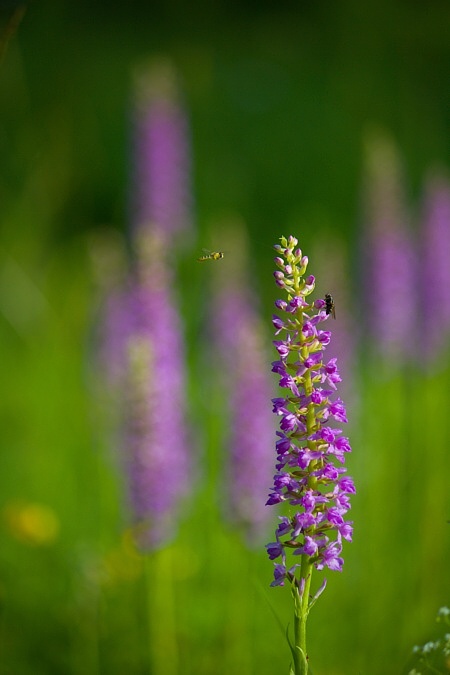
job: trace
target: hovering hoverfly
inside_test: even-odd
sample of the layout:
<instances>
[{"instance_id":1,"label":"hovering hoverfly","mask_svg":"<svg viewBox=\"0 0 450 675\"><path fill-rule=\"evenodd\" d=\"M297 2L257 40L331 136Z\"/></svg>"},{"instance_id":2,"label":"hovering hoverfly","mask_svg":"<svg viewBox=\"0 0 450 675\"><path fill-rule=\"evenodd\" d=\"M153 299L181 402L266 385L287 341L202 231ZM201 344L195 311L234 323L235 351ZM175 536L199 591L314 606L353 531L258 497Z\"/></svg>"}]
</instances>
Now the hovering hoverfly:
<instances>
[{"instance_id":1,"label":"hovering hoverfly","mask_svg":"<svg viewBox=\"0 0 450 675\"><path fill-rule=\"evenodd\" d=\"M327 315L331 314L333 319L336 319L335 306L335 304L332 295L328 293L326 294L325 295L325 300L326 306L325 304L326 313Z\"/></svg>"},{"instance_id":2,"label":"hovering hoverfly","mask_svg":"<svg viewBox=\"0 0 450 675\"><path fill-rule=\"evenodd\" d=\"M203 255L197 259L197 261L202 262L208 260L219 260L223 258L224 258L224 253L220 251L218 252L212 252L208 250L203 248L204 255Z\"/></svg>"}]
</instances>

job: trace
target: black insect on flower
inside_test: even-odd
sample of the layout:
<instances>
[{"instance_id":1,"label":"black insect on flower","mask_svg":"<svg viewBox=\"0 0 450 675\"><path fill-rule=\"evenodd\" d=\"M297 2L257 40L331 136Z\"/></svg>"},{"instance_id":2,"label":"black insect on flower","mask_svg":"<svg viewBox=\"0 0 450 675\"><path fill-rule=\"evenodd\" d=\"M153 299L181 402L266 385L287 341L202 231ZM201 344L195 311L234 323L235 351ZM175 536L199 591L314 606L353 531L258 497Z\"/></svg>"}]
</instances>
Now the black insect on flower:
<instances>
[{"instance_id":1,"label":"black insect on flower","mask_svg":"<svg viewBox=\"0 0 450 675\"><path fill-rule=\"evenodd\" d=\"M325 300L326 306L325 304L326 314L328 315L332 315L333 319L336 319L335 306L335 304L332 295L328 293L326 294L325 295Z\"/></svg>"}]
</instances>

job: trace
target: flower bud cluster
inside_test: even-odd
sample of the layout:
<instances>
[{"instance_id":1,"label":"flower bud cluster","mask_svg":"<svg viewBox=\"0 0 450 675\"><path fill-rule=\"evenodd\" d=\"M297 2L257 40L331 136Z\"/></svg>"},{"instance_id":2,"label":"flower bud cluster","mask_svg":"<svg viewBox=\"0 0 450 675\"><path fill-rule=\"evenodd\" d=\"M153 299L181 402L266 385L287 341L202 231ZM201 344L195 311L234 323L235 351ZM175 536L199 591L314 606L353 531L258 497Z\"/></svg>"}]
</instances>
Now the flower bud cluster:
<instances>
[{"instance_id":1,"label":"flower bud cluster","mask_svg":"<svg viewBox=\"0 0 450 675\"><path fill-rule=\"evenodd\" d=\"M273 400L273 411L281 420L276 442L277 462L273 488L266 505L285 502L294 508L295 513L280 517L280 523L276 530L276 541L266 546L270 560L276 560L273 585L283 585L286 578L292 581L297 565L287 569L285 556L289 550L296 556L304 556L319 570L325 568L341 571L343 563L341 555L342 539L352 541L352 523L344 518L350 507L349 495L355 492L354 484L343 466L346 454L351 451L348 438L342 435L342 430L334 427L332 422L347 423L347 417L343 401L335 396L337 385L341 380L335 358L326 361L324 352L331 339L331 332L322 329L320 325L328 319L325 300L320 299L310 303L307 298L314 290L315 280L312 275L305 277L308 260L297 247L298 239L281 237L281 245L274 246L279 255L275 260L278 270L274 272L276 284L286 292L286 299L276 300L276 306L283 314L273 316L273 324L280 339L273 341L279 357L272 365L272 371L280 375L279 386L286 390L285 396Z\"/></svg>"}]
</instances>

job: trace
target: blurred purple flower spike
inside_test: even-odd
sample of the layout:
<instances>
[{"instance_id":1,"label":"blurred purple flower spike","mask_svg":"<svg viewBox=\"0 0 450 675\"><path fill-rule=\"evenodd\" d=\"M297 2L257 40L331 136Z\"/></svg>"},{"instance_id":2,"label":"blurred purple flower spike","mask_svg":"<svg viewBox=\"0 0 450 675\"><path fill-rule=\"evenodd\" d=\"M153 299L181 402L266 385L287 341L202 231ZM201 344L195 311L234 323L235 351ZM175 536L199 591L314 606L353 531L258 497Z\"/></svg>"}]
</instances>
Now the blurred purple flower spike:
<instances>
[{"instance_id":1,"label":"blurred purple flower spike","mask_svg":"<svg viewBox=\"0 0 450 675\"><path fill-rule=\"evenodd\" d=\"M216 339L226 371L226 383L230 399L230 430L227 441L227 510L232 520L243 528L251 546L259 539L269 519L269 515L264 505L264 499L272 475L273 453L271 440L274 430L271 413L267 403L272 394L272 387L266 369L265 341L263 327L255 308L255 300L248 289L231 280L221 286L215 304Z\"/></svg>"},{"instance_id":2,"label":"blurred purple flower spike","mask_svg":"<svg viewBox=\"0 0 450 675\"><path fill-rule=\"evenodd\" d=\"M154 548L173 537L178 521L180 505L189 490L191 471L185 414L186 410L186 391L183 341L179 315L170 291L170 276L156 237L147 236L139 247L145 251L130 289L125 297L128 322L128 335L124 345L124 361L122 391L125 402L123 429L123 453L128 476L129 492L137 540L142 548Z\"/></svg>"},{"instance_id":3,"label":"blurred purple flower spike","mask_svg":"<svg viewBox=\"0 0 450 675\"><path fill-rule=\"evenodd\" d=\"M417 270L413 240L408 216L400 163L395 146L387 139L377 135L368 145L367 162L365 218L366 222L365 249L363 253L365 295L362 301L370 340L377 354L391 364L402 364L416 356L418 328L416 281Z\"/></svg>"},{"instance_id":4,"label":"blurred purple flower spike","mask_svg":"<svg viewBox=\"0 0 450 675\"><path fill-rule=\"evenodd\" d=\"M442 174L433 171L428 177L425 185L424 204L422 219L422 237L421 248L422 252L421 273L423 281L421 285L423 306L423 325L427 327L423 334L423 343L425 347L425 358L427 362L437 364L449 349L450 333L450 181Z\"/></svg>"},{"instance_id":5,"label":"blurred purple flower spike","mask_svg":"<svg viewBox=\"0 0 450 675\"><path fill-rule=\"evenodd\" d=\"M136 537L141 547L150 549L162 545L173 536L176 529L181 502L188 492L191 478L191 465L187 439L185 364L182 328L176 300L172 290L174 285L173 252L191 231L190 153L186 115L180 102L175 71L168 61L161 60L136 74L132 160L133 170L131 190L131 243L134 254L127 282L115 286L106 304L103 356L117 402L122 408L123 457L127 472L129 497Z\"/></svg>"},{"instance_id":6,"label":"blurred purple flower spike","mask_svg":"<svg viewBox=\"0 0 450 675\"><path fill-rule=\"evenodd\" d=\"M150 224L153 230L168 238L176 236L183 238L190 233L192 226L191 214L192 208L190 135L186 112L182 104L176 73L168 60L158 60L150 67L139 72L136 78L136 102L133 135L134 173L133 188L132 219L135 228L147 228Z\"/></svg>"}]
</instances>

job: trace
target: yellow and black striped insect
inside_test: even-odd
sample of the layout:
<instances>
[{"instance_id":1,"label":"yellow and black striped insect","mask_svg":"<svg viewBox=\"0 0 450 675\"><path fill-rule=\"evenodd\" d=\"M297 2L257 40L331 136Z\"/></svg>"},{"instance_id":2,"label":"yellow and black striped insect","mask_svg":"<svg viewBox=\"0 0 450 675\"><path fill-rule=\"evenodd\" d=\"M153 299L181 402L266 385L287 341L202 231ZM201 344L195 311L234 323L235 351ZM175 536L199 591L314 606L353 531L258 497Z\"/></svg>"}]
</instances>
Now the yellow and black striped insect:
<instances>
[{"instance_id":1,"label":"yellow and black striped insect","mask_svg":"<svg viewBox=\"0 0 450 675\"><path fill-rule=\"evenodd\" d=\"M324 298L326 303L325 307L326 313L327 315L331 314L333 319L336 319L335 306L335 304L333 298L331 294L327 293Z\"/></svg>"},{"instance_id":2,"label":"yellow and black striped insect","mask_svg":"<svg viewBox=\"0 0 450 675\"><path fill-rule=\"evenodd\" d=\"M197 261L202 262L208 260L219 260L224 258L224 253L220 251L218 252L212 252L206 249L202 249L204 253L204 255L203 255L197 259Z\"/></svg>"}]
</instances>

